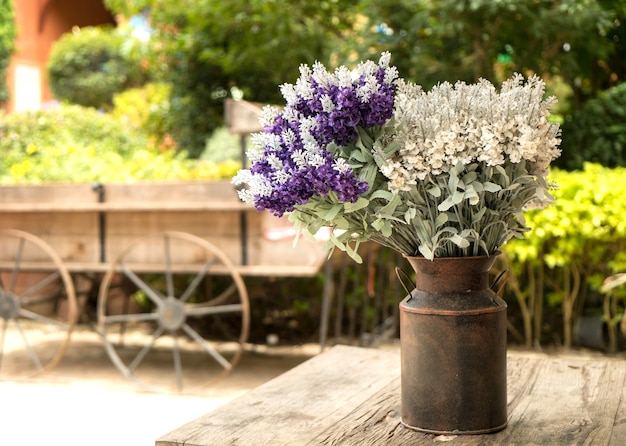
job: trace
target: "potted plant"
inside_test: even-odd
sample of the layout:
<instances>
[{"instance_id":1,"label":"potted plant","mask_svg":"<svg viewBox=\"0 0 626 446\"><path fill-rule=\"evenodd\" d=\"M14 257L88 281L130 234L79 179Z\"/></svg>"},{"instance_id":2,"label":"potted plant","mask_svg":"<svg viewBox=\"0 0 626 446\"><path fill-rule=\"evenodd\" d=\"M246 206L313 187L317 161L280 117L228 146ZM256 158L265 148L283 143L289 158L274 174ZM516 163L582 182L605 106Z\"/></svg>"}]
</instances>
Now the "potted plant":
<instances>
[{"instance_id":1,"label":"potted plant","mask_svg":"<svg viewBox=\"0 0 626 446\"><path fill-rule=\"evenodd\" d=\"M344 250L359 263L358 244L368 239L401 252L416 270L416 287L401 304L402 420L407 426L430 432L480 433L501 430L506 424L506 304L488 287L488 271L500 247L513 237L521 238L527 229L523 213L529 206L544 206L552 201L548 177L550 163L559 155L560 128L547 118L556 98L544 98L546 88L540 77L515 75L503 83L499 92L487 79L474 83L442 83L425 92L420 86L399 78L396 68L390 65L390 53L383 53L378 63L364 61L353 71L341 66L331 73L320 63L301 67L298 82L280 86L287 105L281 109L267 106L263 121L264 131L252 137L251 168L241 170L232 181L240 187L240 199L278 215L288 214L299 233L310 238L323 227L332 228L328 247Z\"/></svg>"}]
</instances>

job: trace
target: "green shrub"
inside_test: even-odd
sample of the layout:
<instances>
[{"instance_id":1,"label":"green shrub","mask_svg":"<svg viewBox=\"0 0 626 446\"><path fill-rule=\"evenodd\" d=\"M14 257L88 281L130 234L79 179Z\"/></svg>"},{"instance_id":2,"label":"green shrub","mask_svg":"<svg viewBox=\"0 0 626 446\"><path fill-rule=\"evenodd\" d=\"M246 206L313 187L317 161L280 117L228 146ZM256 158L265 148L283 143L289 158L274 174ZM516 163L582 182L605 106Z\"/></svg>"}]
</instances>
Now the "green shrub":
<instances>
[{"instance_id":1,"label":"green shrub","mask_svg":"<svg viewBox=\"0 0 626 446\"><path fill-rule=\"evenodd\" d=\"M582 168L584 162L598 163L607 167L626 166L626 82L601 93L597 98L587 101L580 110L564 122L562 126L563 138L561 146L563 155L557 161L557 165L568 170L573 170Z\"/></svg>"},{"instance_id":2,"label":"green shrub","mask_svg":"<svg viewBox=\"0 0 626 446\"><path fill-rule=\"evenodd\" d=\"M114 96L111 114L145 133L154 140L157 145L167 144L171 132L170 103L169 99L170 87L167 83L149 83L141 87L129 89Z\"/></svg>"},{"instance_id":3,"label":"green shrub","mask_svg":"<svg viewBox=\"0 0 626 446\"><path fill-rule=\"evenodd\" d=\"M506 244L503 250L512 273L508 291L513 294L524 315L524 333L527 346L540 343L542 333L545 329L545 321L542 313L545 308L557 308L562 318L563 344L570 347L572 340L572 327L576 317L589 310L588 306L600 306L602 300L600 291L603 280L624 265L623 254L626 249L626 202L623 198L626 194L626 168L608 168L595 164L586 163L583 170L571 172L556 169L552 174L552 178L560 186L555 192L555 204L545 209L529 211L526 215L528 224L532 229L523 240L513 240Z\"/></svg>"},{"instance_id":4,"label":"green shrub","mask_svg":"<svg viewBox=\"0 0 626 446\"><path fill-rule=\"evenodd\" d=\"M188 159L185 153L172 150L161 150L149 141L146 135L111 115L89 108L69 104L53 109L34 112L14 113L0 116L0 171L0 184L67 182L125 182L143 180L171 180L231 178L239 167L238 163L215 164Z\"/></svg>"},{"instance_id":5,"label":"green shrub","mask_svg":"<svg viewBox=\"0 0 626 446\"><path fill-rule=\"evenodd\" d=\"M130 57L131 52L123 52L124 44L127 38L110 28L98 27L86 27L64 35L53 45L47 68L49 81L52 92L57 99L80 105L98 108L107 107L112 103L113 95L144 81L139 59Z\"/></svg>"},{"instance_id":6,"label":"green shrub","mask_svg":"<svg viewBox=\"0 0 626 446\"><path fill-rule=\"evenodd\" d=\"M204 160L215 162L236 161L241 161L241 135L232 134L226 127L220 127L214 131L212 135L207 141L205 149L200 158ZM249 148L250 142L249 137L246 137L246 147Z\"/></svg>"}]
</instances>

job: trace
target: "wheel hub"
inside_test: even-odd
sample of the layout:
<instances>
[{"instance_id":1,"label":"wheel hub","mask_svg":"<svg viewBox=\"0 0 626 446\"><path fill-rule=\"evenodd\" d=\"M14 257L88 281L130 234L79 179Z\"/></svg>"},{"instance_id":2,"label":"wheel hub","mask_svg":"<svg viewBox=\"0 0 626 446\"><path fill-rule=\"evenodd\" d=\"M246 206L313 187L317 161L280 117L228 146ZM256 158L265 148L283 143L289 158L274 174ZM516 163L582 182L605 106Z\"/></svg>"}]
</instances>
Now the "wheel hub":
<instances>
[{"instance_id":1,"label":"wheel hub","mask_svg":"<svg viewBox=\"0 0 626 446\"><path fill-rule=\"evenodd\" d=\"M186 318L183 302L180 301L175 298L170 296L165 299L159 309L160 324L168 330L173 331L180 329L185 322Z\"/></svg>"},{"instance_id":2,"label":"wheel hub","mask_svg":"<svg viewBox=\"0 0 626 446\"><path fill-rule=\"evenodd\" d=\"M6 320L13 319L18 315L19 305L17 300L13 294L9 292L0 292L0 317Z\"/></svg>"}]
</instances>

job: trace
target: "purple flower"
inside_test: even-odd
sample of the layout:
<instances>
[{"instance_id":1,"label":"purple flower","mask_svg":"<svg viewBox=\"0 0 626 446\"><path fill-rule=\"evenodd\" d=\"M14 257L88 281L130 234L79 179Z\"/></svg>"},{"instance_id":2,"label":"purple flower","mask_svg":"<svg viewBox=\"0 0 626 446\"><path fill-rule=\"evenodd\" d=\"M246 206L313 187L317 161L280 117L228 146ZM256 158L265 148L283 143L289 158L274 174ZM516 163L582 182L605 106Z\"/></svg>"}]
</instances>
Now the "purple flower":
<instances>
[{"instance_id":1,"label":"purple flower","mask_svg":"<svg viewBox=\"0 0 626 446\"><path fill-rule=\"evenodd\" d=\"M343 147L354 144L358 135L357 128L381 127L392 117L396 90L396 71L381 59L379 66L371 62L360 65L355 76L342 66L331 75L319 64L315 64L312 70L307 67L301 67L301 77L295 85L285 85L282 89L287 103L282 112L275 114L269 124L264 127L265 142L247 174L249 190L242 195L243 199L254 204L258 210L268 210L278 216L294 210L295 206L307 204L314 197L327 197L332 191L341 202L354 202L370 188L344 163L339 167L329 148L332 144Z\"/></svg>"}]
</instances>

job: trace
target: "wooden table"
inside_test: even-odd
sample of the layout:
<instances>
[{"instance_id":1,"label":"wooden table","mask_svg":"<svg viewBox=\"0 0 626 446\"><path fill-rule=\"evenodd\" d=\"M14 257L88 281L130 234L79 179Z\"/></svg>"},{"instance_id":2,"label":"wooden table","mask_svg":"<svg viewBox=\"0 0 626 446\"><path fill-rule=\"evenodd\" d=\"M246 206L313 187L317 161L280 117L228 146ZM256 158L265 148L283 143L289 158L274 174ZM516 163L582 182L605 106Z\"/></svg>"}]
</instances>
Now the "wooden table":
<instances>
[{"instance_id":1,"label":"wooden table","mask_svg":"<svg viewBox=\"0 0 626 446\"><path fill-rule=\"evenodd\" d=\"M530 353L508 352L508 428L495 434L460 436L423 434L403 427L400 422L400 363L398 351L336 346L216 410L167 434L156 441L156 446L183 445L187 446L248 445L270 446L331 445L431 445L443 442L452 445L597 445L626 446L626 360L601 357L553 356Z\"/></svg>"}]
</instances>

